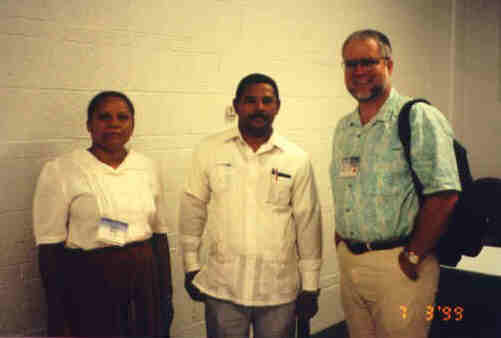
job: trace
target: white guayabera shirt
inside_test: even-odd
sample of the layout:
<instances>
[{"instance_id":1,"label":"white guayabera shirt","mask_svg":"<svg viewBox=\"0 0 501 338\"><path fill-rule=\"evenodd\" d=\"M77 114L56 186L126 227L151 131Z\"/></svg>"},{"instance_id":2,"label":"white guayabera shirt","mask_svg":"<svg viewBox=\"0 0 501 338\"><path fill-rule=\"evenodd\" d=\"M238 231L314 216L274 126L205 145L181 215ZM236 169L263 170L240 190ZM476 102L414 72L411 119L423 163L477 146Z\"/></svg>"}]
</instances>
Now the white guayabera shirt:
<instances>
[{"instance_id":1,"label":"white guayabera shirt","mask_svg":"<svg viewBox=\"0 0 501 338\"><path fill-rule=\"evenodd\" d=\"M255 152L243 140L238 129L234 128L205 139L194 151L192 167L187 176L186 185L181 199L180 220L180 230L185 272L201 269L193 282L203 292L213 297L249 306L273 305L284 304L294 300L299 289L313 291L318 289L322 250L321 227L321 211L311 163L306 153L298 147L275 134ZM199 256L203 230L209 253L207 263L201 267Z\"/></svg>"}]
</instances>

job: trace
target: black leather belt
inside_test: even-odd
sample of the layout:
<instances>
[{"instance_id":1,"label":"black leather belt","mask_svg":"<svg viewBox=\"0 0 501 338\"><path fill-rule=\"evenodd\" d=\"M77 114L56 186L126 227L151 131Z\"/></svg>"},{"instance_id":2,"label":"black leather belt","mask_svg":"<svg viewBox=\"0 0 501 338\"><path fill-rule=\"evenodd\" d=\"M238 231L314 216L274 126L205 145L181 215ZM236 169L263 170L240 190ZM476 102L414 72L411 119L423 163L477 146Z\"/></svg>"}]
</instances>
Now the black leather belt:
<instances>
[{"instance_id":1,"label":"black leather belt","mask_svg":"<svg viewBox=\"0 0 501 338\"><path fill-rule=\"evenodd\" d=\"M357 254L361 254L367 252L367 251L384 250L406 245L409 241L409 237L387 241L363 242L345 239L343 240L352 253Z\"/></svg>"}]
</instances>

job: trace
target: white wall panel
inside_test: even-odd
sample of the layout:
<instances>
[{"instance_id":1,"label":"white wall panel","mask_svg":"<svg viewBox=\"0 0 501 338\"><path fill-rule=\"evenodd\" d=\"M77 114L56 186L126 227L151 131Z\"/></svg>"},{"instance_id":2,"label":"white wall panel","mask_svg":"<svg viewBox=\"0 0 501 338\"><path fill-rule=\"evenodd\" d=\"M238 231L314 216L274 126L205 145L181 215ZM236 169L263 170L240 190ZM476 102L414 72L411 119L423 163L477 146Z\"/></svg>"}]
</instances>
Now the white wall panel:
<instances>
[{"instance_id":1,"label":"white wall panel","mask_svg":"<svg viewBox=\"0 0 501 338\"><path fill-rule=\"evenodd\" d=\"M501 177L501 156L499 156L499 150L501 146L501 137L498 129L501 124L501 103L497 99L497 85L499 77L499 56L496 46L500 33L500 19L501 6L500 2L484 0L475 2L465 1L459 2L461 12L464 22L459 38L460 46L457 50L460 72L456 80L457 88L455 100L461 115L456 123L469 153L470 162L473 176L478 177L488 176Z\"/></svg>"}]
</instances>

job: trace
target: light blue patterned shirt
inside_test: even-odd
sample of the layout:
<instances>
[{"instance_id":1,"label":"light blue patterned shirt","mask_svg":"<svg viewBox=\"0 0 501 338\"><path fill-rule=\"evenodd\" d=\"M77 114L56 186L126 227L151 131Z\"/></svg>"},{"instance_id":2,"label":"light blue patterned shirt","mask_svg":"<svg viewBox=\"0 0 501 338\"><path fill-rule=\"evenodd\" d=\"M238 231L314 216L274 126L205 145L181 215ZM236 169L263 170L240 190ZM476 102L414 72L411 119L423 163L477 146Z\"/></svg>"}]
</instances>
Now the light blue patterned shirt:
<instances>
[{"instance_id":1,"label":"light blue patterned shirt","mask_svg":"<svg viewBox=\"0 0 501 338\"><path fill-rule=\"evenodd\" d=\"M392 89L389 97L377 114L363 127L360 121L358 108L343 118L336 127L333 142L333 153L330 172L335 208L336 230L342 237L366 242L396 239L410 235L419 207L419 203L398 134L398 114L402 106L411 98L400 96L396 90ZM411 156L414 169L424 187L423 193L428 194L448 190L461 190L453 147L453 131L445 116L434 107L423 103L419 103L412 106L410 117L411 125Z\"/></svg>"}]
</instances>

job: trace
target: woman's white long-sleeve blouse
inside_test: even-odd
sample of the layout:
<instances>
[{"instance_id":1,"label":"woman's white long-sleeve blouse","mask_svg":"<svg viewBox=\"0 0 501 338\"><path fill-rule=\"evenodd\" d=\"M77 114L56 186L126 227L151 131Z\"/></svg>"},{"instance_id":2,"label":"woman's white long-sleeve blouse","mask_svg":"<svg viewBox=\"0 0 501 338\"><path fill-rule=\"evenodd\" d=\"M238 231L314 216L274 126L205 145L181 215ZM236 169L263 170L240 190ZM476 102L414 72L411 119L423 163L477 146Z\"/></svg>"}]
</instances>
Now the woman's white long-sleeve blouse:
<instances>
[{"instance_id":1,"label":"woman's white long-sleeve blouse","mask_svg":"<svg viewBox=\"0 0 501 338\"><path fill-rule=\"evenodd\" d=\"M88 250L110 246L96 238L102 217L128 224L124 244L148 239L153 232L160 233L168 232L165 225L161 222L158 211L161 191L157 169L152 160L131 150L119 167L115 169L103 163L87 150L79 149L50 161L45 164L41 172L35 192L33 209L34 233L37 245L64 242L67 247Z\"/></svg>"}]
</instances>

